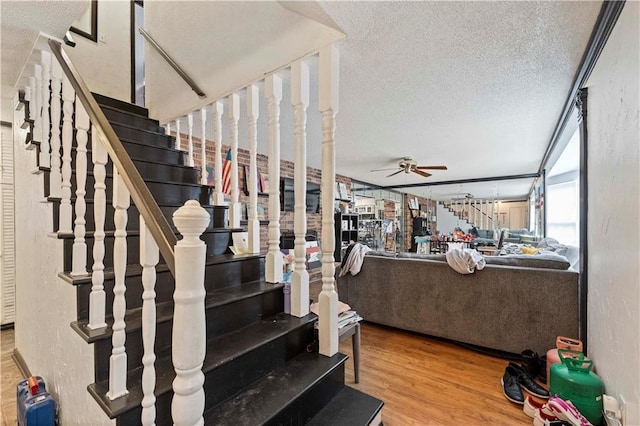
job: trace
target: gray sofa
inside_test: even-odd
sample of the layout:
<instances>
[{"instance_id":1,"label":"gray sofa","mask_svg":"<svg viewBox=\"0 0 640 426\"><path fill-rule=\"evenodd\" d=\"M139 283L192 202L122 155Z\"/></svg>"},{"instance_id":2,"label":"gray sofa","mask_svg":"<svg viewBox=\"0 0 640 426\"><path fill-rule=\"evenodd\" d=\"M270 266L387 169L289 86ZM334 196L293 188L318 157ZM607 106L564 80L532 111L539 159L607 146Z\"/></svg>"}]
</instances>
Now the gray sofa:
<instances>
[{"instance_id":1,"label":"gray sofa","mask_svg":"<svg viewBox=\"0 0 640 426\"><path fill-rule=\"evenodd\" d=\"M340 300L347 303L367 321L488 348L518 354L525 349L533 349L541 355L554 346L557 335L579 337L579 280L577 271L487 264L485 268L470 275L462 275L451 269L445 261L427 259L366 256L361 271L357 276L348 275L338 278L338 291Z\"/></svg>"}]
</instances>

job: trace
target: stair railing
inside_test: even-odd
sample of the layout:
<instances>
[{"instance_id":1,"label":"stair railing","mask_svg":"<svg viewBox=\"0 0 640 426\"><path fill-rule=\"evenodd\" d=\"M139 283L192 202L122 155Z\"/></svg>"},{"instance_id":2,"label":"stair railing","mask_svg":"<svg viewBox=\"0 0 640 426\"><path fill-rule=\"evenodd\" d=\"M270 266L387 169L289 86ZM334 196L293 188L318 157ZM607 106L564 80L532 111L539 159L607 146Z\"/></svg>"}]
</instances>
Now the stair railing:
<instances>
[{"instance_id":1,"label":"stair railing","mask_svg":"<svg viewBox=\"0 0 640 426\"><path fill-rule=\"evenodd\" d=\"M184 238L179 242L148 188L102 110L58 41L49 38L48 44L51 52L41 52L41 63L34 68L35 76L30 82L30 94L36 93L36 108L32 108L34 125L33 139L40 142L39 166L50 166L50 196L60 198L59 235L73 232L74 237L71 276L87 275L86 210L87 146L91 137L94 184L94 219L95 225L90 300L89 329L105 328L106 295L104 288L104 276L106 195L106 166L110 157L113 163L114 248L113 252L114 292L112 336L112 354L110 358L108 399L116 399L127 394L127 362L125 324L125 278L127 266L127 234L128 210L132 198L140 214L140 260L143 286L142 303L143 368L142 381L143 396L141 422L145 425L155 424L155 352L156 314L155 295L156 267L161 253L168 268L175 278L173 337L173 361L176 373L174 384L173 419L176 424L198 424L204 407L203 375L201 370L206 348L204 286L206 247L200 236L210 221L209 214L194 200L190 200L174 214L175 225ZM75 167L76 179L75 219L72 225L72 158L74 123L76 147ZM59 130L62 121L62 144ZM50 108L52 123L48 122Z\"/></svg>"}]
</instances>

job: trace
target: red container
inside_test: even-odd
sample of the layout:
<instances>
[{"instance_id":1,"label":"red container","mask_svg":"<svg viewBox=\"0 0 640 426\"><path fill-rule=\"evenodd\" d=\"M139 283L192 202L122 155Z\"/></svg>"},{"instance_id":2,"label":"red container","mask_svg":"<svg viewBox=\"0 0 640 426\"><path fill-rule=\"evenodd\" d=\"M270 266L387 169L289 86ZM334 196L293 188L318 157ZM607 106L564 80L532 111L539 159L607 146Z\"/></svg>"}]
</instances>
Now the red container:
<instances>
[{"instance_id":1,"label":"red container","mask_svg":"<svg viewBox=\"0 0 640 426\"><path fill-rule=\"evenodd\" d=\"M550 383L550 377L551 365L561 362L558 353L558 349L566 349L579 352L582 352L583 348L583 343L579 340L562 336L558 336L556 340L556 348L551 349L547 352L546 359L546 371L547 383Z\"/></svg>"}]
</instances>

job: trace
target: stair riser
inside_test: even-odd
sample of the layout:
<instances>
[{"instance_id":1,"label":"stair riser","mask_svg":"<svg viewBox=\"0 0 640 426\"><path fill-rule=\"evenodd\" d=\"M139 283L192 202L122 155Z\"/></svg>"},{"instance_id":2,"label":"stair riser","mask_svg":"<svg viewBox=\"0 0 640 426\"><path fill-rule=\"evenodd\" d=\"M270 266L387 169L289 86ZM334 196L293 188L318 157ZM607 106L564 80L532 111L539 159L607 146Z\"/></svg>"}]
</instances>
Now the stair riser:
<instances>
[{"instance_id":1,"label":"stair riser","mask_svg":"<svg viewBox=\"0 0 640 426\"><path fill-rule=\"evenodd\" d=\"M173 147L175 142L171 136L156 133L152 133L134 128L122 126L112 122L112 126L118 136L122 139L126 139L137 142L141 144L152 146L167 148Z\"/></svg>"},{"instance_id":2,"label":"stair riser","mask_svg":"<svg viewBox=\"0 0 640 426\"><path fill-rule=\"evenodd\" d=\"M158 133L164 133L164 129L159 124L156 120L151 119L108 108L102 108L102 109L109 121L125 124Z\"/></svg>"},{"instance_id":3,"label":"stair riser","mask_svg":"<svg viewBox=\"0 0 640 426\"><path fill-rule=\"evenodd\" d=\"M235 286L239 282L244 283L258 280L264 277L264 258L247 259L241 262L232 262L212 265L208 266L206 271L207 277L205 284L207 292Z\"/></svg>"},{"instance_id":4,"label":"stair riser","mask_svg":"<svg viewBox=\"0 0 640 426\"><path fill-rule=\"evenodd\" d=\"M148 109L132 104L115 99L104 96L97 93L92 93L99 105L105 105L114 108L129 112L143 117L148 117Z\"/></svg>"},{"instance_id":5,"label":"stair riser","mask_svg":"<svg viewBox=\"0 0 640 426\"><path fill-rule=\"evenodd\" d=\"M187 166L187 154L183 151L170 149L166 149L150 146L137 144L125 141L122 141L123 146L133 161L140 160L150 162L163 164L171 166ZM93 168L92 157L92 151L88 145L87 158L88 167ZM74 147L72 151L72 163L71 161L72 170L75 170L75 163L76 151ZM110 160L107 164L107 172L112 173L112 165Z\"/></svg>"},{"instance_id":6,"label":"stair riser","mask_svg":"<svg viewBox=\"0 0 640 426\"><path fill-rule=\"evenodd\" d=\"M230 232L216 232L214 233L204 233L201 238L206 244L207 248L207 255L211 256L222 254L226 252L231 240ZM131 235L127 237L127 264L139 264L139 235ZM66 272L71 271L72 263L73 244L74 240L71 237L64 240L63 268ZM107 267L113 267L113 254L114 236L107 236L105 239L105 254L103 264ZM87 267L91 269L93 262L93 249L94 237L86 237L87 251ZM165 263L161 255L159 263Z\"/></svg>"},{"instance_id":7,"label":"stair riser","mask_svg":"<svg viewBox=\"0 0 640 426\"><path fill-rule=\"evenodd\" d=\"M282 365L303 351L313 338L313 325L309 323L308 327L303 327L273 341L237 358L233 361L206 373L204 388L206 397L205 402L205 411L209 410L230 397L251 383ZM161 426L168 426L172 425L170 408L173 392L159 396L156 402L156 425ZM141 408L137 408L126 413L118 418L116 425L140 425Z\"/></svg>"},{"instance_id":8,"label":"stair riser","mask_svg":"<svg viewBox=\"0 0 640 426\"><path fill-rule=\"evenodd\" d=\"M226 333L243 327L264 317L271 316L283 311L283 291L272 291L233 303L208 309L206 313L207 330L207 341L217 338ZM143 351L141 330L126 332L126 343L128 371L142 366L142 359ZM96 382L108 379L109 357L112 351L112 343L109 339L96 342L95 361L95 368ZM171 347L173 320L158 323L156 331L155 350L156 354L170 353Z\"/></svg>"}]
</instances>

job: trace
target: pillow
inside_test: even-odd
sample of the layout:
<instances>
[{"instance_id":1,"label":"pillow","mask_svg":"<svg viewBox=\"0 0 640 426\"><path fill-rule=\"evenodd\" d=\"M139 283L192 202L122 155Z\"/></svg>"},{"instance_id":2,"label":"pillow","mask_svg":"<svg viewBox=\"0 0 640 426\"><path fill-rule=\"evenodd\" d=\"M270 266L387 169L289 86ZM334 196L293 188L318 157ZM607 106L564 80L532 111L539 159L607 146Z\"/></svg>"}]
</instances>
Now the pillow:
<instances>
[{"instance_id":1,"label":"pillow","mask_svg":"<svg viewBox=\"0 0 640 426\"><path fill-rule=\"evenodd\" d=\"M520 267L528 267L549 269L566 270L570 267L569 261L564 257L552 252L545 252L535 255L522 255L490 256L485 258L487 264Z\"/></svg>"},{"instance_id":2,"label":"pillow","mask_svg":"<svg viewBox=\"0 0 640 426\"><path fill-rule=\"evenodd\" d=\"M402 252L398 254L398 258L405 258L422 259L440 261L446 261L446 255L444 254L423 254L408 252Z\"/></svg>"},{"instance_id":3,"label":"pillow","mask_svg":"<svg viewBox=\"0 0 640 426\"><path fill-rule=\"evenodd\" d=\"M365 256L369 256L388 257L396 257L396 252L380 251L373 251L373 250L366 253Z\"/></svg>"}]
</instances>

